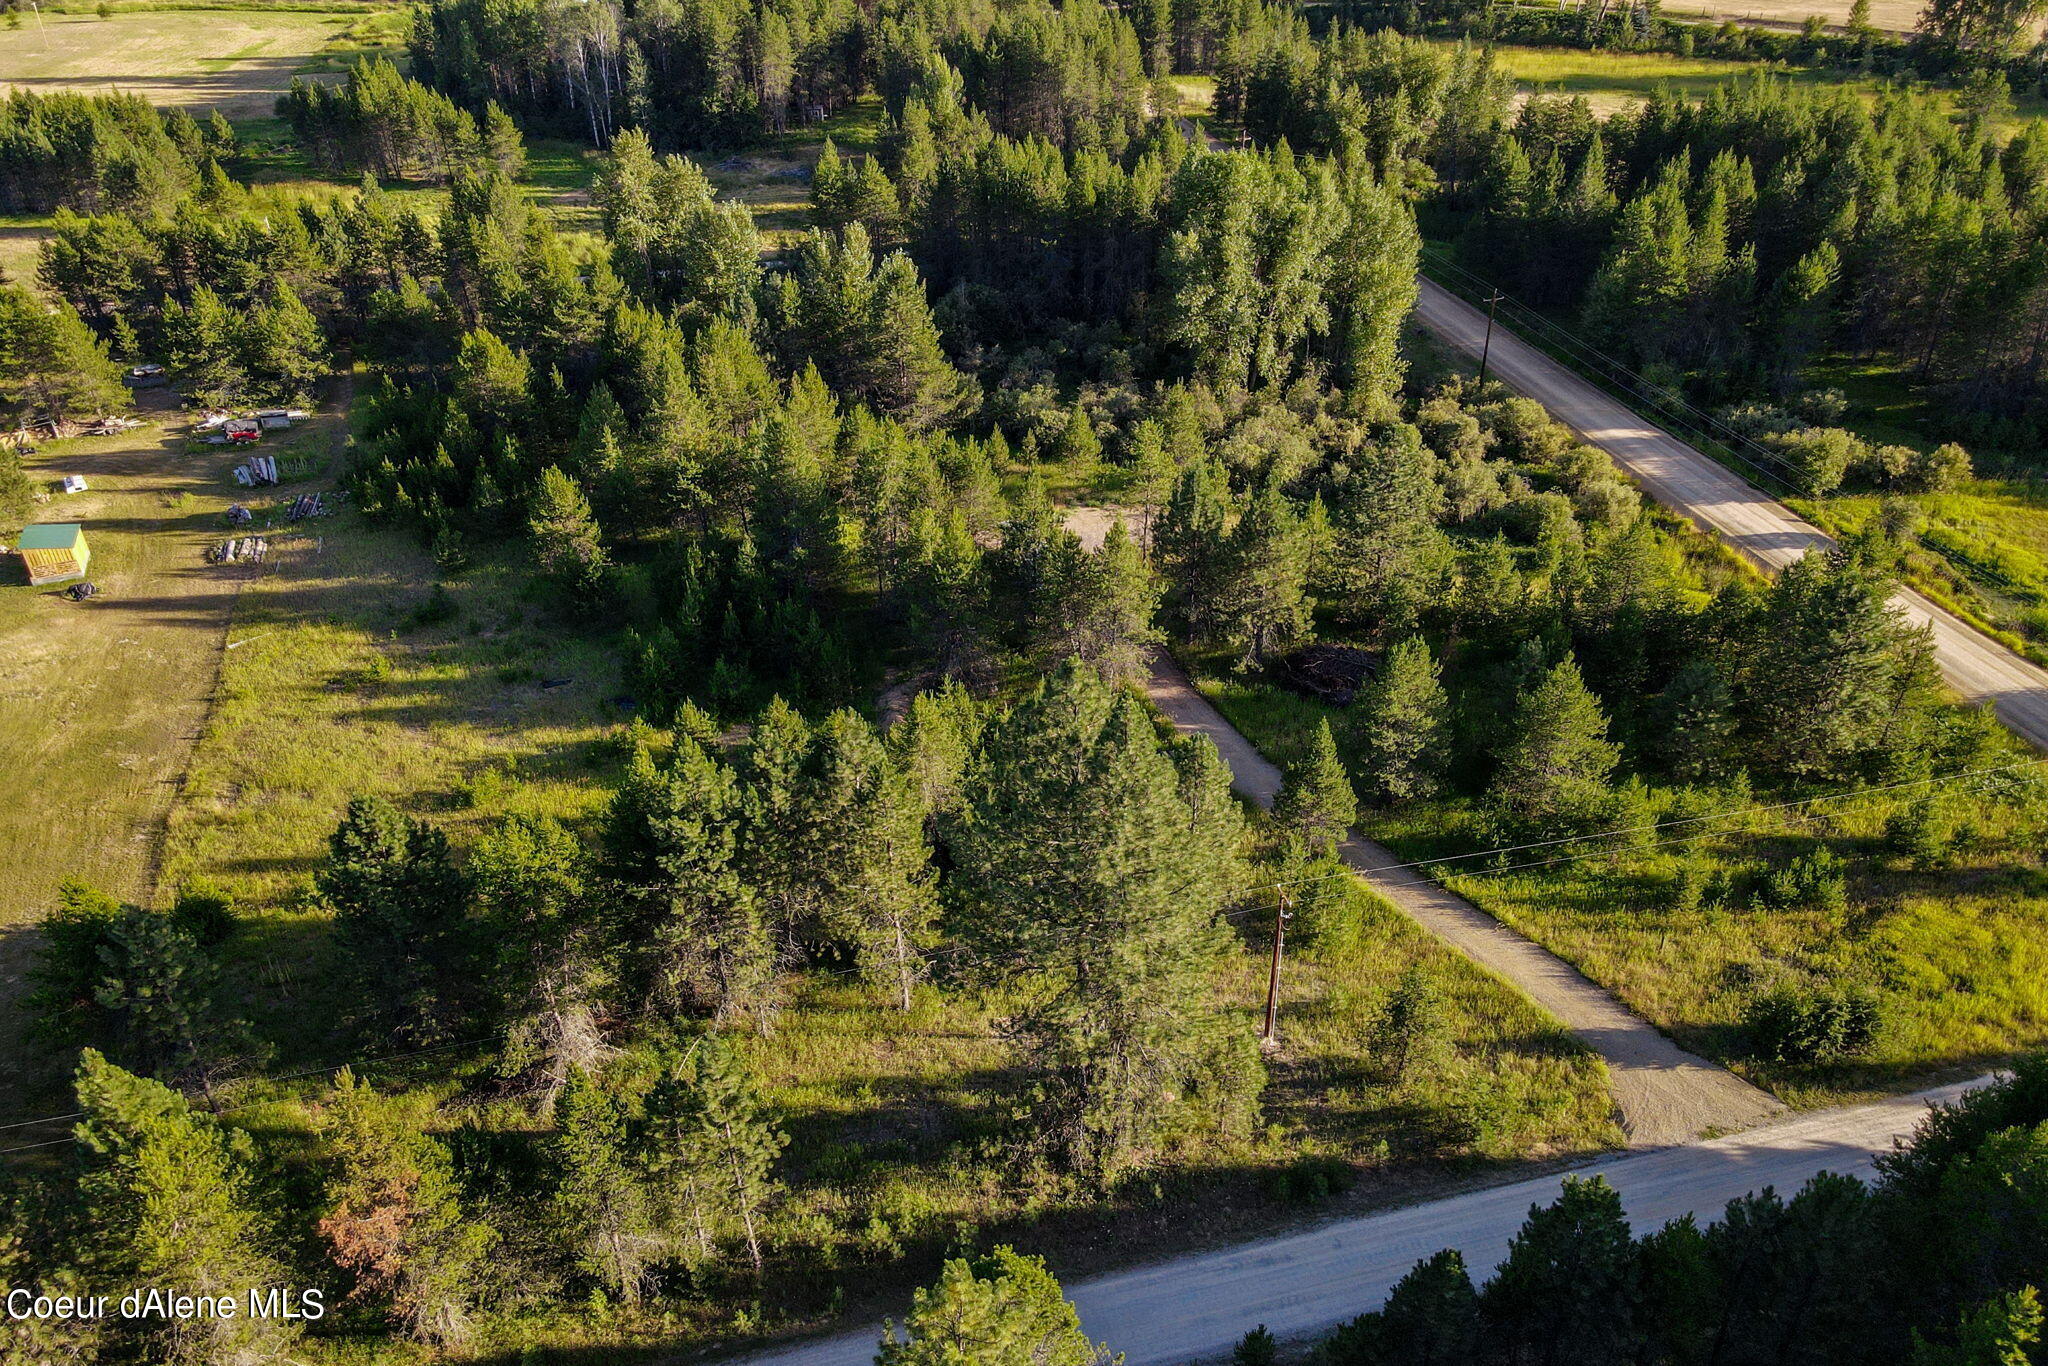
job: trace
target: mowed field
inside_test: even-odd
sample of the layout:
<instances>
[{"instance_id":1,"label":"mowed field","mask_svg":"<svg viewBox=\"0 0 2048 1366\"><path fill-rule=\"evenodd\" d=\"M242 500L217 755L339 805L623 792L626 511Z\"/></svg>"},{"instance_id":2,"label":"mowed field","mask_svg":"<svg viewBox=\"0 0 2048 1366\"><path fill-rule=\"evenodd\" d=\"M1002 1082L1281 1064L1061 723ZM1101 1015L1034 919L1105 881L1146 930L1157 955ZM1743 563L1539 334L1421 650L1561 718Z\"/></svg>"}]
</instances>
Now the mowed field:
<instances>
[{"instance_id":1,"label":"mowed field","mask_svg":"<svg viewBox=\"0 0 2048 1366\"><path fill-rule=\"evenodd\" d=\"M150 897L161 860L164 823L207 715L236 596L262 569L206 564L204 548L224 535L223 514L236 492L228 473L238 458L223 451L188 454L181 417L161 410L145 414L158 420L118 437L50 442L26 462L33 477L52 488L65 473L85 476L87 493L55 496L35 511L33 521L83 523L92 555L89 576L100 594L81 604L64 597L64 585L28 587L18 557L0 559L0 766L13 794L0 813L0 1005L15 1000L28 960L31 927L65 878L78 877L128 899ZM0 1095L13 1095L18 1014L0 1008ZM325 417L295 432L289 445L300 450L332 449L338 419Z\"/></svg>"},{"instance_id":2,"label":"mowed field","mask_svg":"<svg viewBox=\"0 0 2048 1366\"><path fill-rule=\"evenodd\" d=\"M358 53L397 50L405 26L400 12L358 9L346 11L221 10L118 12L105 19L89 13L29 15L19 30L0 30L0 86L44 92L59 90L117 91L138 94L161 106L223 112L231 117L267 114L295 74L337 71Z\"/></svg>"}]
</instances>

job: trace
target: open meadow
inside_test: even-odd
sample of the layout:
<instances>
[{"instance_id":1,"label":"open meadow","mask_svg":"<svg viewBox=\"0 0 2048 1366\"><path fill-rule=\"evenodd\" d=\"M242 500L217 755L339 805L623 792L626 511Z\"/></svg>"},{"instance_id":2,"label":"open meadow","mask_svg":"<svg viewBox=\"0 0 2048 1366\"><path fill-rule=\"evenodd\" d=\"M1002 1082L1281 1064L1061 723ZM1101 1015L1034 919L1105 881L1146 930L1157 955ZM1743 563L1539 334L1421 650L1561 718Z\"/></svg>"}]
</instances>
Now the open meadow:
<instances>
[{"instance_id":1,"label":"open meadow","mask_svg":"<svg viewBox=\"0 0 2048 1366\"><path fill-rule=\"evenodd\" d=\"M333 10L239 9L117 11L104 19L93 13L46 13L25 18L22 28L0 31L0 86L46 93L58 90L109 91L140 95L154 104L205 112L216 109L231 117L266 115L296 74L339 73L359 54L399 54L405 19L399 10Z\"/></svg>"},{"instance_id":2,"label":"open meadow","mask_svg":"<svg viewBox=\"0 0 2048 1366\"><path fill-rule=\"evenodd\" d=\"M113 895L147 900L159 883L165 823L207 712L236 597L262 570L205 563L204 548L224 535L222 515L238 491L228 475L238 458L222 450L188 448L181 418L157 404L148 423L117 436L49 442L24 463L41 488L53 491L62 475L83 475L90 489L74 496L55 493L31 515L36 522L77 521L85 526L97 596L79 604L64 597L65 585L27 586L12 556L0 592L0 772L21 776L37 795L0 811L0 967L0 1001L11 1002L19 989L32 922L67 877L85 877ZM319 418L271 446L277 453L331 451L339 418ZM20 1015L0 1011L0 1096L15 1101L15 1070L24 1056L11 1031ZM0 528L10 544L17 528Z\"/></svg>"}]
</instances>

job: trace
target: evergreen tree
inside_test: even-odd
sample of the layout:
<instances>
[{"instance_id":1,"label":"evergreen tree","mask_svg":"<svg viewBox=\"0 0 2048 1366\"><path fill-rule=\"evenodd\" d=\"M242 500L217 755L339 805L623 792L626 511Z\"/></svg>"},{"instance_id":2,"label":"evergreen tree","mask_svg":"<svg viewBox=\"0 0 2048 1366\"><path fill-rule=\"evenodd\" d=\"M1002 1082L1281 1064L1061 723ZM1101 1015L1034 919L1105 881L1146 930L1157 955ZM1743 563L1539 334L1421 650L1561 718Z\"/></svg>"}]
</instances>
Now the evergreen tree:
<instances>
[{"instance_id":1,"label":"evergreen tree","mask_svg":"<svg viewBox=\"0 0 2048 1366\"><path fill-rule=\"evenodd\" d=\"M720 1019L747 1012L765 1020L775 955L759 901L740 877L737 861L741 794L732 772L691 738L679 737L667 766L657 769L644 751L636 756L607 816L606 865L625 915L617 935L636 964L641 1005L650 1011L700 1010Z\"/></svg>"},{"instance_id":2,"label":"evergreen tree","mask_svg":"<svg viewBox=\"0 0 2048 1366\"><path fill-rule=\"evenodd\" d=\"M1460 1366L1483 1358L1479 1348L1482 1332L1478 1298L1460 1252L1447 1249L1417 1263L1392 1289L1383 1308L1342 1327L1319 1347L1320 1366Z\"/></svg>"},{"instance_id":3,"label":"evergreen tree","mask_svg":"<svg viewBox=\"0 0 2048 1366\"><path fill-rule=\"evenodd\" d=\"M576 482L552 465L543 472L533 497L528 526L542 571L569 593L585 596L601 589L609 564L589 502Z\"/></svg>"},{"instance_id":4,"label":"evergreen tree","mask_svg":"<svg viewBox=\"0 0 2048 1366\"><path fill-rule=\"evenodd\" d=\"M1401 425L1388 438L1366 447L1354 469L1338 472L1330 506L1336 584L1348 613L1395 629L1411 621L1418 609L1442 539L1434 523L1444 505L1437 478L1437 462L1414 427Z\"/></svg>"},{"instance_id":5,"label":"evergreen tree","mask_svg":"<svg viewBox=\"0 0 2048 1366\"><path fill-rule=\"evenodd\" d=\"M92 997L106 1016L104 1033L116 1055L133 1069L178 1085L195 1085L211 1096L213 1081L261 1055L247 1022L228 1015L222 1001L217 965L175 915L128 907L107 926L98 950L98 978Z\"/></svg>"},{"instance_id":6,"label":"evergreen tree","mask_svg":"<svg viewBox=\"0 0 2048 1366\"><path fill-rule=\"evenodd\" d=\"M282 404L308 403L329 365L325 339L314 316L288 284L276 280L265 297L245 308L231 331L239 368L246 379L248 397L255 401Z\"/></svg>"},{"instance_id":7,"label":"evergreen tree","mask_svg":"<svg viewBox=\"0 0 2048 1366\"><path fill-rule=\"evenodd\" d=\"M1566 1177L1561 1197L1549 1207L1536 1207L1511 1243L1508 1256L1484 1288L1480 1306L1490 1333L1497 1334L1511 1359L1547 1366L1601 1366L1626 1362L1634 1325L1636 1286L1632 1239L1618 1192L1602 1179Z\"/></svg>"},{"instance_id":8,"label":"evergreen tree","mask_svg":"<svg viewBox=\"0 0 2048 1366\"><path fill-rule=\"evenodd\" d=\"M1607 740L1607 723L1598 701L1586 687L1576 663L1568 659L1549 670L1522 699L1489 794L1504 812L1532 829L1585 818L1605 795L1605 784L1619 758L1618 748Z\"/></svg>"},{"instance_id":9,"label":"evergreen tree","mask_svg":"<svg viewBox=\"0 0 2048 1366\"><path fill-rule=\"evenodd\" d=\"M1223 945L1213 917L1230 879L1242 823L1205 800L1198 810L1183 794L1182 777L1135 698L1115 693L1092 672L1075 662L989 730L968 782L966 807L952 842L956 871L953 886L963 936L986 971L1018 974L1030 997L1016 1026L1046 1094L1032 1112L1031 1136L1084 1175L1106 1181L1128 1166L1172 1111L1168 1095L1195 1087L1213 1124L1242 1125L1257 1089L1257 1064L1248 1035L1223 1031L1205 985L1208 968Z\"/></svg>"},{"instance_id":10,"label":"evergreen tree","mask_svg":"<svg viewBox=\"0 0 2048 1366\"><path fill-rule=\"evenodd\" d=\"M1965 1311L1958 1326L1953 1346L1939 1346L1917 1339L1909 1366L2030 1366L2033 1357L2029 1349L2041 1341L2044 1316L2037 1290L2030 1284Z\"/></svg>"},{"instance_id":11,"label":"evergreen tree","mask_svg":"<svg viewBox=\"0 0 2048 1366\"><path fill-rule=\"evenodd\" d=\"M936 1285L916 1292L900 1339L893 1324L885 1327L875 1366L1040 1366L1113 1366L1122 1359L1086 1339L1074 1308L1040 1258L1021 1255L1001 1245L982 1258L948 1260Z\"/></svg>"},{"instance_id":12,"label":"evergreen tree","mask_svg":"<svg viewBox=\"0 0 2048 1366\"><path fill-rule=\"evenodd\" d=\"M603 983L597 960L597 911L590 904L585 852L576 837L552 818L513 815L486 832L472 851L469 868L488 941L496 947L491 980L502 1012L509 1020L500 1066L513 1075L536 1073L543 1111L550 1108L574 1071L596 1067L604 1047L593 1005Z\"/></svg>"},{"instance_id":13,"label":"evergreen tree","mask_svg":"<svg viewBox=\"0 0 2048 1366\"><path fill-rule=\"evenodd\" d=\"M1263 664L1310 637L1312 628L1307 589L1310 544L1299 516L1273 480L1269 480L1249 504L1228 538L1219 604L1226 640L1244 651L1246 662Z\"/></svg>"},{"instance_id":14,"label":"evergreen tree","mask_svg":"<svg viewBox=\"0 0 2048 1366\"><path fill-rule=\"evenodd\" d=\"M1151 623L1161 595L1160 586L1128 532L1121 517L1113 519L1098 553L1081 553L1077 544L1063 558L1051 592L1045 594L1048 619L1036 633L1043 642L1039 653L1050 668L1066 657L1078 657L1114 683L1137 682L1149 674L1151 648L1159 639Z\"/></svg>"},{"instance_id":15,"label":"evergreen tree","mask_svg":"<svg viewBox=\"0 0 2048 1366\"><path fill-rule=\"evenodd\" d=\"M445 836L424 821L406 817L380 796L353 799L329 842L329 856L315 877L315 888L333 913L335 940L346 970L354 982L364 1021L386 1021L407 1038L437 1038L461 999L468 890L451 859Z\"/></svg>"},{"instance_id":16,"label":"evergreen tree","mask_svg":"<svg viewBox=\"0 0 2048 1366\"><path fill-rule=\"evenodd\" d=\"M273 1253L275 1235L259 1210L253 1174L254 1149L247 1137L194 1114L183 1099L158 1083L132 1076L88 1048L75 1075L80 1116L75 1132L81 1157L78 1193L89 1261L99 1281L110 1286L156 1288L172 1294L227 1296L246 1308L248 1294L292 1283ZM149 1360L180 1366L234 1366L278 1359L296 1338L296 1326L287 1321L244 1314L231 1318L203 1316L126 1320L114 1328L120 1336L140 1339Z\"/></svg>"},{"instance_id":17,"label":"evergreen tree","mask_svg":"<svg viewBox=\"0 0 2048 1366\"><path fill-rule=\"evenodd\" d=\"M708 1259L723 1228L734 1226L742 1239L757 1280L765 1270L762 1223L779 1190L772 1171L788 1139L765 1106L758 1077L732 1046L716 1035L704 1035L671 1061L647 1094L643 1147L673 1234L679 1236L692 1260Z\"/></svg>"},{"instance_id":18,"label":"evergreen tree","mask_svg":"<svg viewBox=\"0 0 2048 1366\"><path fill-rule=\"evenodd\" d=\"M1183 467L1154 535L1154 551L1166 587L1165 610L1184 641L1191 643L1212 640L1218 628L1220 602L1229 571L1226 553L1229 507L1227 477L1220 462L1204 456Z\"/></svg>"},{"instance_id":19,"label":"evergreen tree","mask_svg":"<svg viewBox=\"0 0 2048 1366\"><path fill-rule=\"evenodd\" d=\"M804 796L806 861L821 870L827 921L855 945L864 978L888 989L901 1011L911 1009L913 986L925 975L937 911L935 883L923 830L924 811L907 777L898 771L869 724L855 713L841 711L821 726Z\"/></svg>"},{"instance_id":20,"label":"evergreen tree","mask_svg":"<svg viewBox=\"0 0 2048 1366\"><path fill-rule=\"evenodd\" d=\"M631 1142L632 1108L627 1099L581 1071L567 1083L556 1110L557 1127L551 1147L553 1171L552 1203L566 1244L575 1250L577 1265L611 1295L630 1305L640 1303L657 1243L644 1179L634 1162Z\"/></svg>"},{"instance_id":21,"label":"evergreen tree","mask_svg":"<svg viewBox=\"0 0 2048 1366\"><path fill-rule=\"evenodd\" d=\"M450 1159L441 1143L418 1128L405 1113L343 1069L321 1111L321 1134L326 1150L326 1186L317 1228L334 1263L355 1278L347 1299L379 1308L405 1336L443 1348L459 1348L472 1337L470 1317L481 1262L495 1238L493 1230L464 1216Z\"/></svg>"},{"instance_id":22,"label":"evergreen tree","mask_svg":"<svg viewBox=\"0 0 2048 1366\"><path fill-rule=\"evenodd\" d=\"M1813 775L1840 773L1860 758L1912 734L1913 720L1934 688L1925 637L1906 628L1889 602L1889 584L1866 564L1848 553L1810 554L1788 568L1766 592L1756 619L1744 624L1731 646L1739 661L1735 692L1743 747L1756 764L1771 771Z\"/></svg>"},{"instance_id":23,"label":"evergreen tree","mask_svg":"<svg viewBox=\"0 0 2048 1366\"><path fill-rule=\"evenodd\" d=\"M119 380L119 369L83 321L67 307L50 308L21 286L0 286L0 400L18 427L40 419L62 424L80 417L105 414L127 406L127 395ZM0 489L0 502L6 501L6 489Z\"/></svg>"},{"instance_id":24,"label":"evergreen tree","mask_svg":"<svg viewBox=\"0 0 2048 1366\"><path fill-rule=\"evenodd\" d=\"M1431 796L1439 786L1448 748L1448 701L1440 680L1440 670L1421 637L1412 635L1395 643L1382 659L1378 671L1353 702L1360 715L1355 723L1358 783L1377 801L1394 802Z\"/></svg>"},{"instance_id":25,"label":"evergreen tree","mask_svg":"<svg viewBox=\"0 0 2048 1366\"><path fill-rule=\"evenodd\" d=\"M1434 981L1419 965L1405 968L1372 1031L1374 1048L1397 1083L1406 1081L1417 1067L1430 1061L1442 1049L1446 1028L1443 999Z\"/></svg>"},{"instance_id":26,"label":"evergreen tree","mask_svg":"<svg viewBox=\"0 0 2048 1366\"><path fill-rule=\"evenodd\" d=\"M1069 418L1053 448L1052 459L1066 467L1069 477L1082 483L1094 477L1102 452L1102 444L1085 409L1078 403L1072 410Z\"/></svg>"},{"instance_id":27,"label":"evergreen tree","mask_svg":"<svg viewBox=\"0 0 2048 1366\"><path fill-rule=\"evenodd\" d=\"M1306 755L1285 770L1284 781L1273 807L1274 816L1283 826L1299 834L1315 857L1331 857L1357 817L1356 797L1342 763L1327 718L1319 721Z\"/></svg>"}]
</instances>

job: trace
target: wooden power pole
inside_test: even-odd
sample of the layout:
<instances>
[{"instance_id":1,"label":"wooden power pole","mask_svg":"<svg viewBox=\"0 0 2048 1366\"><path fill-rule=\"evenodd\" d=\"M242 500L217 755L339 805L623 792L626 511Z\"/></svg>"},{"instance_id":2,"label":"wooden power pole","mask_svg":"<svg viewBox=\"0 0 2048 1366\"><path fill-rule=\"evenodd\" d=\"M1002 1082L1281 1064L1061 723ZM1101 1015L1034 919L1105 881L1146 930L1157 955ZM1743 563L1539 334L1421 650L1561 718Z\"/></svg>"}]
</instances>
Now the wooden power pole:
<instances>
[{"instance_id":1,"label":"wooden power pole","mask_svg":"<svg viewBox=\"0 0 2048 1366\"><path fill-rule=\"evenodd\" d=\"M1491 291L1487 300L1488 305L1487 324L1478 375L1478 382L1482 387L1485 383L1490 353L1490 343L1494 322L1495 310L1498 304L1505 296L1496 289Z\"/></svg>"},{"instance_id":2,"label":"wooden power pole","mask_svg":"<svg viewBox=\"0 0 2048 1366\"><path fill-rule=\"evenodd\" d=\"M1278 897L1273 933L1268 990L1262 1034L1262 1047L1269 1050L1277 1048L1277 1026L1279 981L1283 952L1285 925L1291 917L1292 896L1284 888L1277 889Z\"/></svg>"}]
</instances>

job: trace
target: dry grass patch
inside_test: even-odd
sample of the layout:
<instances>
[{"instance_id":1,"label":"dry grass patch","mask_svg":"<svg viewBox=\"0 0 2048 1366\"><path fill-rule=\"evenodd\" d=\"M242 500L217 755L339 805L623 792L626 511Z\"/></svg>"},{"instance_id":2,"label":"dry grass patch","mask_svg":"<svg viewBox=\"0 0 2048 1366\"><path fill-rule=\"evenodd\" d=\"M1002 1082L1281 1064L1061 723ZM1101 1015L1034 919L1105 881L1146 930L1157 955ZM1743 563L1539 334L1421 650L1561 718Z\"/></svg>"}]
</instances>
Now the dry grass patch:
<instances>
[{"instance_id":1,"label":"dry grass patch","mask_svg":"<svg viewBox=\"0 0 2048 1366\"><path fill-rule=\"evenodd\" d=\"M266 114L297 72L309 69L337 71L333 59L388 46L389 21L357 11L337 13L253 9L249 10L121 12L103 20L92 14L46 14L26 19L23 28L0 35L0 85L46 93L57 90L116 91L141 95L154 104L237 115Z\"/></svg>"}]
</instances>

